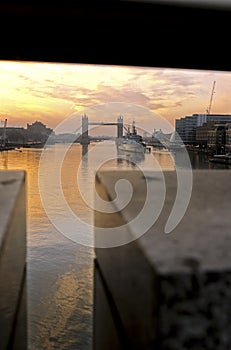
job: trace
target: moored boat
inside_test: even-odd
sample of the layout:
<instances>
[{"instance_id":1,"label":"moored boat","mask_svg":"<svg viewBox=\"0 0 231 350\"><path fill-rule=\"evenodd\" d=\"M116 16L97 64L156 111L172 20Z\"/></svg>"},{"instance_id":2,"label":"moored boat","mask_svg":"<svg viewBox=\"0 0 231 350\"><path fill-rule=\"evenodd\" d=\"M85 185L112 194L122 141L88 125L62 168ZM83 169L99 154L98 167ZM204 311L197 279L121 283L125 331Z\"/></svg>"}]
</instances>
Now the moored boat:
<instances>
[{"instance_id":1,"label":"moored boat","mask_svg":"<svg viewBox=\"0 0 231 350\"><path fill-rule=\"evenodd\" d=\"M226 153L228 154L220 154L214 155L211 157L209 159L210 162L219 163L227 164L231 164L231 153Z\"/></svg>"},{"instance_id":2,"label":"moored boat","mask_svg":"<svg viewBox=\"0 0 231 350\"><path fill-rule=\"evenodd\" d=\"M132 127L132 131L131 132L129 127L124 138L119 140L117 143L117 149L121 151L131 152L144 153L145 153L150 150L149 149L143 141L142 136L138 134L135 126L135 122L133 121Z\"/></svg>"},{"instance_id":3,"label":"moored boat","mask_svg":"<svg viewBox=\"0 0 231 350\"><path fill-rule=\"evenodd\" d=\"M131 152L144 153L146 152L146 148L144 144L141 143L136 141L136 140L131 139L127 138L129 139L125 139L120 143L118 145L118 150L122 151Z\"/></svg>"}]
</instances>

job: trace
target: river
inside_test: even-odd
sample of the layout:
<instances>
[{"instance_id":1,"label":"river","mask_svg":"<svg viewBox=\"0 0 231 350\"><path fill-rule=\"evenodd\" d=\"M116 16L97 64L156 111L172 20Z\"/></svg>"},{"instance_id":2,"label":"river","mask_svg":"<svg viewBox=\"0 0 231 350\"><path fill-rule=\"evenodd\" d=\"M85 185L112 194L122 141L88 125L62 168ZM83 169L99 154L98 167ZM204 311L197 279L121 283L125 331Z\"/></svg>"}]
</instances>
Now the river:
<instances>
[{"instance_id":1,"label":"river","mask_svg":"<svg viewBox=\"0 0 231 350\"><path fill-rule=\"evenodd\" d=\"M4 170L17 169L24 169L27 174L27 252L28 274L28 312L29 350L52 350L56 349L77 350L92 350L93 314L93 267L94 251L93 247L76 242L68 238L54 226L46 212L41 198L38 180L41 155L44 149L24 148L0 153L0 169ZM88 157L83 157L81 144L74 144L67 150L67 144L57 144L47 147L48 161L44 165L43 172L44 178L48 178L52 171L53 161L59 159L61 153L66 149L66 154L61 166L62 189L70 208L89 224L92 224L93 216L92 211L81 197L81 192L89 193L94 179L88 175L93 174L96 167L103 164L106 159L104 167L116 169L136 168L136 164L150 169L154 167L154 156L162 169L174 169L174 161L177 161L177 154L172 156L167 152L158 150L135 160L131 156L125 159L117 159L114 141L89 144ZM223 165L215 165L208 162L207 156L201 153L190 152L190 157L192 168L212 169L231 167ZM59 217L62 213L62 207L59 201L54 200L52 206L53 213ZM80 166L79 179L82 187L80 193L75 177ZM99 152L91 156L91 152L96 145ZM103 154L112 155L113 160L109 161Z\"/></svg>"}]
</instances>

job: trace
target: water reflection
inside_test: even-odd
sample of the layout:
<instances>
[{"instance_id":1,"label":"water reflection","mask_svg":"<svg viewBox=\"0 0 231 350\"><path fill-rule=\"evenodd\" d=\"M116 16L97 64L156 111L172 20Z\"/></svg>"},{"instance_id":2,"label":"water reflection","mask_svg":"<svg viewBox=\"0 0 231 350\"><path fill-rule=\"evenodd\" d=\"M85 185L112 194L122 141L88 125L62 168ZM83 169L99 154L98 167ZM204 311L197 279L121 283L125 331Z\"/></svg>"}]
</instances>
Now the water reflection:
<instances>
[{"instance_id":1,"label":"water reflection","mask_svg":"<svg viewBox=\"0 0 231 350\"><path fill-rule=\"evenodd\" d=\"M38 170L42 149L23 149L22 152L15 150L0 153L0 169L22 169L27 171L28 241L28 281L29 325L29 349L54 350L52 349L87 350L92 349L92 326L93 288L93 260L94 254L93 249L75 243L63 236L51 223L45 212L41 201L38 184ZM107 142L96 146L101 150L96 157L92 151L96 145L90 144L87 149L78 144L73 144L69 149L62 164L61 175L63 193L72 211L79 216L86 222L91 223L93 219L92 212L83 199L77 185L77 170L82 182L84 192L91 196L93 192L95 168L100 163L102 168L119 169L135 168L140 165L145 168L154 169L157 162L162 170L168 170L183 166L185 159L185 153L176 152L170 153L165 150L152 149L151 154L122 154L117 154L114 143ZM227 165L210 163L206 154L195 152L188 152L193 169L226 169L231 167ZM47 150L50 154L50 161L47 165L45 177L50 173L53 165L51 160L59 157L63 144L50 145ZM62 209L59 202L54 201L53 206L54 213L62 216ZM114 154L114 160L103 162L103 154Z\"/></svg>"},{"instance_id":2,"label":"water reflection","mask_svg":"<svg viewBox=\"0 0 231 350\"><path fill-rule=\"evenodd\" d=\"M38 170L42 149L22 149L22 153L15 150L0 153L0 169L19 170L26 170L27 176L27 250L28 272L28 304L29 350L39 349L43 350L64 349L74 350L79 349L88 350L92 348L92 330L93 280L93 250L70 241L55 229L46 214L41 201L38 184ZM78 144L68 152L62 168L62 180L63 190L70 206L76 211L76 199L78 194L76 188L76 169L81 159L81 148ZM51 161L47 165L44 175L46 177L52 170L52 159L58 158L63 145L49 146L50 157ZM59 203L54 201L53 206L54 212L60 213ZM82 212L87 218L87 211L82 208Z\"/></svg>"},{"instance_id":3,"label":"water reflection","mask_svg":"<svg viewBox=\"0 0 231 350\"><path fill-rule=\"evenodd\" d=\"M158 163L159 163L162 170L171 170L175 169L175 163L174 154L165 149L154 148L152 151L152 154L155 158Z\"/></svg>"},{"instance_id":4,"label":"water reflection","mask_svg":"<svg viewBox=\"0 0 231 350\"><path fill-rule=\"evenodd\" d=\"M214 163L209 162L209 155L205 152L186 150L175 150L170 152L165 149L153 149L153 153L160 163L162 168L168 169L177 167L178 168L184 168L188 158L189 157L192 169L231 169L231 165Z\"/></svg>"},{"instance_id":5,"label":"water reflection","mask_svg":"<svg viewBox=\"0 0 231 350\"><path fill-rule=\"evenodd\" d=\"M87 163L88 157L88 149L89 151L88 145L82 145L82 158L85 163Z\"/></svg>"},{"instance_id":6,"label":"water reflection","mask_svg":"<svg viewBox=\"0 0 231 350\"><path fill-rule=\"evenodd\" d=\"M2 167L2 169L7 169L8 159L8 153L10 152L4 151L2 152L0 152L0 159Z\"/></svg>"},{"instance_id":7,"label":"water reflection","mask_svg":"<svg viewBox=\"0 0 231 350\"><path fill-rule=\"evenodd\" d=\"M203 152L189 151L189 154L192 165L193 168L198 169L231 169L231 165L226 164L222 164L209 162L209 155Z\"/></svg>"},{"instance_id":8,"label":"water reflection","mask_svg":"<svg viewBox=\"0 0 231 350\"><path fill-rule=\"evenodd\" d=\"M127 165L133 167L137 166L135 165L141 163L145 158L145 154L141 152L133 152L125 151L118 149L117 152L117 161L118 165L124 164L123 163L125 160L127 164Z\"/></svg>"}]
</instances>

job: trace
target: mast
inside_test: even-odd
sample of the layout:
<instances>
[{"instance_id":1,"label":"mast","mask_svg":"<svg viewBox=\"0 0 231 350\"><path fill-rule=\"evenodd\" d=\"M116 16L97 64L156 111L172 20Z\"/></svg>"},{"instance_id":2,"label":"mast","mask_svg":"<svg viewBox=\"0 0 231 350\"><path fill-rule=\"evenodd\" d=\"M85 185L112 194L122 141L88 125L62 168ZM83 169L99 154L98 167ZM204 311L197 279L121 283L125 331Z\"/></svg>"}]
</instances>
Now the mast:
<instances>
[{"instance_id":1,"label":"mast","mask_svg":"<svg viewBox=\"0 0 231 350\"><path fill-rule=\"evenodd\" d=\"M133 120L132 127L132 131L133 135L136 135L137 133L135 125L135 120Z\"/></svg>"},{"instance_id":2,"label":"mast","mask_svg":"<svg viewBox=\"0 0 231 350\"><path fill-rule=\"evenodd\" d=\"M6 133L7 119L5 119L3 129L3 131L1 143L1 148L4 148L5 147Z\"/></svg>"}]
</instances>

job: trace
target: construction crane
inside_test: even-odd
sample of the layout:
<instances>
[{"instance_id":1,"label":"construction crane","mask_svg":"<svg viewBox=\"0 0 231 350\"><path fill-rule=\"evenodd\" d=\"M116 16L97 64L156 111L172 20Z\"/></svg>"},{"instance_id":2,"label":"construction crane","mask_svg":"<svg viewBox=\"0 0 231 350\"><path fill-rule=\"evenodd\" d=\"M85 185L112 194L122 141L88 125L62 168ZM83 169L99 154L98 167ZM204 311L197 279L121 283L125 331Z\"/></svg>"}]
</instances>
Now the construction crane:
<instances>
[{"instance_id":1,"label":"construction crane","mask_svg":"<svg viewBox=\"0 0 231 350\"><path fill-rule=\"evenodd\" d=\"M214 80L211 94L209 106L206 110L206 114L210 114L211 110L212 103L214 92L215 94L215 88L216 80L215 82Z\"/></svg>"}]
</instances>

